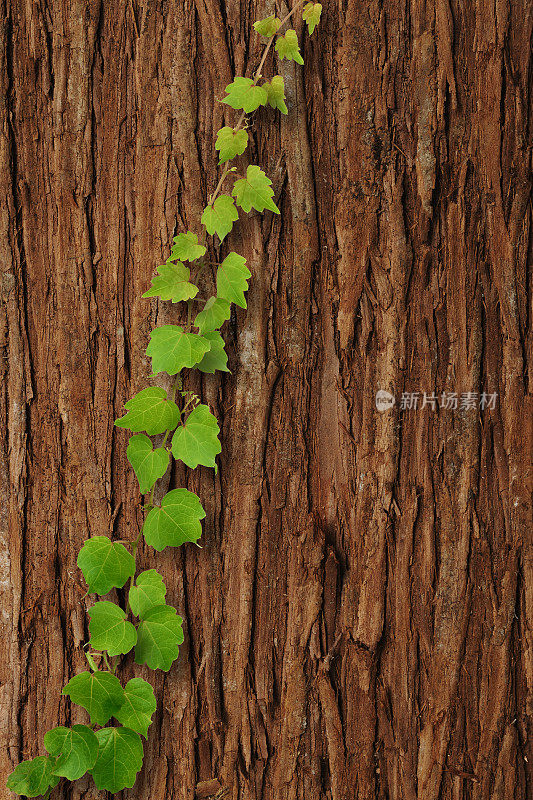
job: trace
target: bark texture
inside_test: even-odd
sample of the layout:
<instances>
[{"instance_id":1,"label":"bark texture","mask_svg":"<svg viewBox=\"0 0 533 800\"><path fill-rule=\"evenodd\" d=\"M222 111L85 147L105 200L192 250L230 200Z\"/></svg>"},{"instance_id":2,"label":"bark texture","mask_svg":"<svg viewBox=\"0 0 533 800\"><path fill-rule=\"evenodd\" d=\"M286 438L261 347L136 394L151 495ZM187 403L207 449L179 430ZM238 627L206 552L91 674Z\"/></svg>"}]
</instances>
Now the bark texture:
<instances>
[{"instance_id":1,"label":"bark texture","mask_svg":"<svg viewBox=\"0 0 533 800\"><path fill-rule=\"evenodd\" d=\"M226 245L246 256L253 275L247 314L239 310L226 325L232 376L189 380L221 419L224 443L219 472L176 470L168 482L197 490L207 511L202 549L143 553L143 566L161 569L169 587L169 600L186 616L186 642L172 671L152 678L160 704L146 747L145 767L127 798L179 800L214 797L238 800L526 800L533 795L533 562L531 514L531 340L533 7L531 0L326 0L320 29L303 45L304 69L282 61L289 108L287 119L263 108L254 117L251 156L272 177L282 217L243 215ZM213 134L235 114L217 101L234 74L251 74L262 49L251 22L275 5L244 0L0 0L0 240L1 294L0 587L1 596L0 721L1 782L20 760L43 752L43 733L53 725L85 718L59 694L68 677L85 668L82 646L87 639L87 597L75 559L85 537L102 533L133 540L142 522L137 484L125 457L127 434L112 427L125 399L148 384L147 336L152 325L176 320L176 309L139 298L178 230L199 230L198 218L217 177ZM495 410L375 410L377 392L498 392ZM55 790L56 798L97 798L90 780Z\"/></svg>"}]
</instances>

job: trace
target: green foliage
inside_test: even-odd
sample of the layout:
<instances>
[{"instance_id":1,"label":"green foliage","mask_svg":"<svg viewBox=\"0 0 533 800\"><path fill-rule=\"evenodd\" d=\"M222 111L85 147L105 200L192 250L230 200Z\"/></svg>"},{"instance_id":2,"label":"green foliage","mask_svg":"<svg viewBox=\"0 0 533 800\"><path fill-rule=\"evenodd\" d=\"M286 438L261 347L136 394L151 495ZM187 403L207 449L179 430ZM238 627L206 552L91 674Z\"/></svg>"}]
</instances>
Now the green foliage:
<instances>
[{"instance_id":1,"label":"green foliage","mask_svg":"<svg viewBox=\"0 0 533 800\"><path fill-rule=\"evenodd\" d=\"M55 760L45 756L41 756L30 760L24 761L20 763L7 779L7 788L21 795L24 795L30 798L37 797L44 794L51 787L55 787L59 781L59 776L54 776L53 771Z\"/></svg>"},{"instance_id":2,"label":"green foliage","mask_svg":"<svg viewBox=\"0 0 533 800\"><path fill-rule=\"evenodd\" d=\"M135 559L122 544L113 542L106 536L95 536L84 543L78 555L77 564L81 570L88 585L88 591L102 595L106 594L114 587L121 588L135 572Z\"/></svg>"},{"instance_id":3,"label":"green foliage","mask_svg":"<svg viewBox=\"0 0 533 800\"><path fill-rule=\"evenodd\" d=\"M106 650L110 656L114 656L127 653L132 649L137 640L137 633L134 626L126 619L126 613L117 605L108 601L99 601L89 609L88 613L91 620L89 625L90 639L90 645L96 650Z\"/></svg>"},{"instance_id":4,"label":"green foliage","mask_svg":"<svg viewBox=\"0 0 533 800\"><path fill-rule=\"evenodd\" d=\"M72 781L81 777L94 766L98 752L98 739L91 729L84 725L75 725L71 728L57 727L47 732L44 737L44 745L49 754L56 758L53 768L53 775L65 777Z\"/></svg>"},{"instance_id":5,"label":"green foliage","mask_svg":"<svg viewBox=\"0 0 533 800\"><path fill-rule=\"evenodd\" d=\"M158 267L158 275L152 278L151 288L142 295L143 299L157 296L166 301L171 301L174 303L194 298L198 292L198 287L189 282L190 274L190 270L179 261L175 263L171 261L167 261L166 263Z\"/></svg>"},{"instance_id":6,"label":"green foliage","mask_svg":"<svg viewBox=\"0 0 533 800\"><path fill-rule=\"evenodd\" d=\"M180 459L189 467L194 469L199 465L216 468L215 458L221 451L221 446L218 438L219 430L218 422L207 406L200 404L189 415L185 423L177 428L172 439L172 453L175 459Z\"/></svg>"},{"instance_id":7,"label":"green foliage","mask_svg":"<svg viewBox=\"0 0 533 800\"><path fill-rule=\"evenodd\" d=\"M236 77L232 83L225 88L226 96L221 102L225 103L236 110L242 109L246 113L250 113L256 110L259 106L267 104L267 95L265 90L261 87L257 86L251 78L240 77Z\"/></svg>"},{"instance_id":8,"label":"green foliage","mask_svg":"<svg viewBox=\"0 0 533 800\"><path fill-rule=\"evenodd\" d=\"M179 646L183 641L182 620L173 607L166 605L151 607L141 619L138 629L138 639L135 651L135 664L145 664L152 669L161 669L167 672L179 653Z\"/></svg>"},{"instance_id":9,"label":"green foliage","mask_svg":"<svg viewBox=\"0 0 533 800\"><path fill-rule=\"evenodd\" d=\"M157 707L155 696L151 684L140 678L133 678L126 685L124 689L125 698L122 708L115 714L116 718L123 726L147 737L148 729L152 721L151 718Z\"/></svg>"},{"instance_id":10,"label":"green foliage","mask_svg":"<svg viewBox=\"0 0 533 800\"><path fill-rule=\"evenodd\" d=\"M130 400L125 403L125 408L129 411L125 416L115 421L115 425L122 428L126 428L134 432L146 431L147 435L156 435L164 432L168 429L174 429L178 423L180 414L177 405L171 400L167 399L167 392L159 387L149 387L140 391Z\"/></svg>"},{"instance_id":11,"label":"green foliage","mask_svg":"<svg viewBox=\"0 0 533 800\"><path fill-rule=\"evenodd\" d=\"M198 236L190 232L181 232L173 239L174 244L171 250L171 259L177 259L181 261L193 261L203 256L206 252L206 247L198 244Z\"/></svg>"},{"instance_id":12,"label":"green foliage","mask_svg":"<svg viewBox=\"0 0 533 800\"><path fill-rule=\"evenodd\" d=\"M165 474L169 461L169 452L163 448L159 448L153 449L151 440L145 434L136 434L130 438L127 449L127 457L134 470L138 480L141 494L145 494L151 490L157 480Z\"/></svg>"},{"instance_id":13,"label":"green foliage","mask_svg":"<svg viewBox=\"0 0 533 800\"><path fill-rule=\"evenodd\" d=\"M166 589L162 576L156 570L152 569L143 572L138 575L134 584L131 588L129 594L129 604L134 615L140 617L151 607L165 603Z\"/></svg>"},{"instance_id":14,"label":"green foliage","mask_svg":"<svg viewBox=\"0 0 533 800\"><path fill-rule=\"evenodd\" d=\"M227 366L228 358L224 348L224 341L221 335L218 331L211 331L203 334L205 338L209 340L211 345L211 349L206 354L202 360L197 366L197 369L205 373L214 374L215 370L226 372L230 371Z\"/></svg>"},{"instance_id":15,"label":"green foliage","mask_svg":"<svg viewBox=\"0 0 533 800\"><path fill-rule=\"evenodd\" d=\"M110 672L99 671L94 673L86 671L73 677L63 689L63 694L69 696L72 702L81 706L88 711L91 724L103 726L120 709L124 701L124 691L117 677Z\"/></svg>"},{"instance_id":16,"label":"green foliage","mask_svg":"<svg viewBox=\"0 0 533 800\"><path fill-rule=\"evenodd\" d=\"M248 133L244 130L234 131L232 127L226 126L218 131L215 147L220 152L219 163L220 164L232 159L236 156L242 154L246 148L248 143Z\"/></svg>"},{"instance_id":17,"label":"green foliage","mask_svg":"<svg viewBox=\"0 0 533 800\"><path fill-rule=\"evenodd\" d=\"M136 776L142 766L143 754L142 741L139 734L128 728L123 727L102 728L95 733L99 744L98 756L95 764L91 771L95 784L99 790L106 790L114 793L126 788L131 788L135 782Z\"/></svg>"},{"instance_id":18,"label":"green foliage","mask_svg":"<svg viewBox=\"0 0 533 800\"><path fill-rule=\"evenodd\" d=\"M208 205L204 210L202 214L201 221L206 228L208 233L212 235L216 233L222 241L225 237L232 229L234 222L238 220L238 212L235 206L233 199L227 195L221 195L215 199L212 205Z\"/></svg>"},{"instance_id":19,"label":"green foliage","mask_svg":"<svg viewBox=\"0 0 533 800\"><path fill-rule=\"evenodd\" d=\"M230 302L222 297L210 297L206 302L203 310L199 312L195 319L194 324L203 336L207 332L214 331L221 327L224 322L230 318Z\"/></svg>"},{"instance_id":20,"label":"green foliage","mask_svg":"<svg viewBox=\"0 0 533 800\"><path fill-rule=\"evenodd\" d=\"M247 173L246 177L236 181L233 188L232 195L236 198L236 202L238 206L242 207L245 212L249 212L252 207L258 211L262 212L266 208L279 215L279 210L271 198L273 197L273 191L270 187L272 182L260 168L259 166L253 165L249 165L247 169Z\"/></svg>"},{"instance_id":21,"label":"green foliage","mask_svg":"<svg viewBox=\"0 0 533 800\"><path fill-rule=\"evenodd\" d=\"M303 65L304 62L299 49L297 34L294 30L288 30L284 36L281 36L277 39L275 47L281 60L285 59L292 60L301 65Z\"/></svg>"},{"instance_id":22,"label":"green foliage","mask_svg":"<svg viewBox=\"0 0 533 800\"><path fill-rule=\"evenodd\" d=\"M200 538L202 531L200 520L206 516L198 497L193 493L183 488L178 488L167 493L162 500L161 507L153 507L145 520L143 531L145 542L159 551L168 546L179 546L186 542L195 542Z\"/></svg>"},{"instance_id":23,"label":"green foliage","mask_svg":"<svg viewBox=\"0 0 533 800\"><path fill-rule=\"evenodd\" d=\"M248 281L251 276L250 272L246 266L246 259L237 253L231 252L218 267L216 280L217 284L217 296L246 309L247 306L244 294L248 289Z\"/></svg>"},{"instance_id":24,"label":"green foliage","mask_svg":"<svg viewBox=\"0 0 533 800\"><path fill-rule=\"evenodd\" d=\"M281 21L273 15L271 15L264 19L256 21L253 25L253 27L258 34L270 38L277 32L281 24Z\"/></svg>"},{"instance_id":25,"label":"green foliage","mask_svg":"<svg viewBox=\"0 0 533 800\"><path fill-rule=\"evenodd\" d=\"M318 24L321 16L322 6L320 3L307 2L302 11L302 16L305 22L307 23L309 35L311 35Z\"/></svg>"},{"instance_id":26,"label":"green foliage","mask_svg":"<svg viewBox=\"0 0 533 800\"><path fill-rule=\"evenodd\" d=\"M263 87L267 93L268 103L272 108L280 110L283 114L288 115L288 110L285 101L284 80L282 76L276 75L268 82L263 83Z\"/></svg>"},{"instance_id":27,"label":"green foliage","mask_svg":"<svg viewBox=\"0 0 533 800\"><path fill-rule=\"evenodd\" d=\"M178 373L185 367L189 368L195 366L209 349L209 343L199 335L185 331L178 325L165 325L152 330L150 342L146 351L152 359L152 365L153 373L166 372L171 375Z\"/></svg>"}]
</instances>

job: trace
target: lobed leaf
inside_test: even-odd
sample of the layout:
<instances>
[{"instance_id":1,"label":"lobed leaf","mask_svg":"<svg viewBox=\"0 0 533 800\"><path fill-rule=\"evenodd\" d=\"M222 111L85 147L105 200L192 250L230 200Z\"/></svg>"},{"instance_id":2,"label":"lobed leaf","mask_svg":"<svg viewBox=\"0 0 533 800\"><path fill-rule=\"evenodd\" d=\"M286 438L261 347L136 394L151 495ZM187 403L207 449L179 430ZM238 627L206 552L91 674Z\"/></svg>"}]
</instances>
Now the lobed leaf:
<instances>
[{"instance_id":1,"label":"lobed leaf","mask_svg":"<svg viewBox=\"0 0 533 800\"><path fill-rule=\"evenodd\" d=\"M320 3L309 2L303 7L302 16L308 27L309 36L311 35L319 22L321 16L322 6Z\"/></svg>"},{"instance_id":2,"label":"lobed leaf","mask_svg":"<svg viewBox=\"0 0 533 800\"><path fill-rule=\"evenodd\" d=\"M202 214L201 220L210 235L217 233L221 242L231 230L235 221L238 220L238 212L235 206L233 199L227 195L220 195L215 200L213 204L206 207Z\"/></svg>"},{"instance_id":3,"label":"lobed leaf","mask_svg":"<svg viewBox=\"0 0 533 800\"><path fill-rule=\"evenodd\" d=\"M145 664L152 669L161 669L167 672L179 653L179 646L183 641L182 620L173 607L166 605L161 605L149 609L139 624L137 645L135 649L135 664Z\"/></svg>"},{"instance_id":4,"label":"lobed leaf","mask_svg":"<svg viewBox=\"0 0 533 800\"><path fill-rule=\"evenodd\" d=\"M198 288L189 281L191 271L180 262L167 261L166 263L158 267L158 274L152 278L151 284L151 288L142 295L143 299L158 296L164 301L171 301L174 303L194 298L198 292Z\"/></svg>"},{"instance_id":5,"label":"lobed leaf","mask_svg":"<svg viewBox=\"0 0 533 800\"><path fill-rule=\"evenodd\" d=\"M198 313L195 319L194 324L203 336L207 332L213 331L221 327L224 322L230 318L230 302L224 298L218 297L209 297L202 311Z\"/></svg>"},{"instance_id":6,"label":"lobed leaf","mask_svg":"<svg viewBox=\"0 0 533 800\"><path fill-rule=\"evenodd\" d=\"M198 244L198 236L190 232L181 232L173 239L174 244L171 250L171 258L175 259L191 261L196 260L206 253L206 247Z\"/></svg>"},{"instance_id":7,"label":"lobed leaf","mask_svg":"<svg viewBox=\"0 0 533 800\"><path fill-rule=\"evenodd\" d=\"M199 335L194 333L187 333L178 325L163 325L152 330L150 342L146 351L152 359L152 368L154 373L165 372L171 375L177 374L181 369L195 366L209 349L209 343Z\"/></svg>"},{"instance_id":8,"label":"lobed leaf","mask_svg":"<svg viewBox=\"0 0 533 800\"><path fill-rule=\"evenodd\" d=\"M86 671L75 676L67 683L62 692L65 695L69 696L72 702L79 705L89 712L91 724L105 725L108 721L122 706L124 699L124 691L117 677L111 673L104 671L90 672Z\"/></svg>"},{"instance_id":9,"label":"lobed leaf","mask_svg":"<svg viewBox=\"0 0 533 800\"><path fill-rule=\"evenodd\" d=\"M195 542L200 538L202 531L200 520L206 516L198 497L193 493L183 488L178 488L167 493L162 499L161 506L152 508L145 521L143 531L145 542L159 551L168 546L179 546L186 542Z\"/></svg>"},{"instance_id":10,"label":"lobed leaf","mask_svg":"<svg viewBox=\"0 0 533 800\"><path fill-rule=\"evenodd\" d=\"M21 762L9 776L6 783L8 789L22 795L31 798L44 795L49 788L53 788L59 783L59 776L54 776L53 769L55 760L45 756L39 756L39 757Z\"/></svg>"},{"instance_id":11,"label":"lobed leaf","mask_svg":"<svg viewBox=\"0 0 533 800\"><path fill-rule=\"evenodd\" d=\"M235 304L245 309L247 306L244 294L248 289L248 281L251 276L250 270L246 267L246 259L235 252L231 252L218 267L216 279L217 287L217 296Z\"/></svg>"},{"instance_id":12,"label":"lobed leaf","mask_svg":"<svg viewBox=\"0 0 533 800\"><path fill-rule=\"evenodd\" d=\"M121 588L135 572L135 559L122 544L113 542L108 537L102 536L96 536L85 541L78 555L77 564L81 570L88 585L88 591L103 595L107 594L112 588Z\"/></svg>"},{"instance_id":13,"label":"lobed leaf","mask_svg":"<svg viewBox=\"0 0 533 800\"><path fill-rule=\"evenodd\" d=\"M133 678L126 685L124 689L125 698L124 703L120 710L116 713L115 717L123 726L147 737L148 729L152 721L151 718L157 707L157 703L154 694L152 686L147 682L140 678Z\"/></svg>"},{"instance_id":14,"label":"lobed leaf","mask_svg":"<svg viewBox=\"0 0 533 800\"><path fill-rule=\"evenodd\" d=\"M206 405L200 404L189 414L185 423L177 428L172 439L172 453L175 459L181 459L189 468L195 468L199 465L216 468L215 458L221 451L221 446L218 437L220 431L217 420Z\"/></svg>"},{"instance_id":15,"label":"lobed leaf","mask_svg":"<svg viewBox=\"0 0 533 800\"><path fill-rule=\"evenodd\" d=\"M285 34L277 39L275 47L281 60L285 59L292 60L301 65L305 64L299 50L297 34L294 30L290 29Z\"/></svg>"},{"instance_id":16,"label":"lobed leaf","mask_svg":"<svg viewBox=\"0 0 533 800\"><path fill-rule=\"evenodd\" d=\"M275 15L271 15L266 18L253 23L253 27L258 34L270 38L275 34L281 25L281 22Z\"/></svg>"},{"instance_id":17,"label":"lobed leaf","mask_svg":"<svg viewBox=\"0 0 533 800\"><path fill-rule=\"evenodd\" d=\"M261 212L266 208L278 214L281 213L271 198L272 198L274 193L271 187L272 182L260 168L258 165L248 165L246 178L241 178L235 182L232 192L238 206L242 207L245 212L249 212L252 207Z\"/></svg>"},{"instance_id":18,"label":"lobed leaf","mask_svg":"<svg viewBox=\"0 0 533 800\"><path fill-rule=\"evenodd\" d=\"M128 600L133 614L140 617L150 608L156 605L165 604L166 588L162 577L156 570L152 569L143 572L139 574L129 592Z\"/></svg>"},{"instance_id":19,"label":"lobed leaf","mask_svg":"<svg viewBox=\"0 0 533 800\"><path fill-rule=\"evenodd\" d=\"M218 131L215 147L220 153L219 164L223 163L234 158L234 157L243 153L247 147L248 139L248 133L244 130L240 130L236 132L230 126L225 126Z\"/></svg>"},{"instance_id":20,"label":"lobed leaf","mask_svg":"<svg viewBox=\"0 0 533 800\"><path fill-rule=\"evenodd\" d=\"M132 788L135 782L137 774L142 767L143 753L142 741L137 733L128 728L123 727L101 728L95 733L99 743L98 757L95 764L91 771L95 784L99 790L106 790L114 793L126 788Z\"/></svg>"},{"instance_id":21,"label":"lobed leaf","mask_svg":"<svg viewBox=\"0 0 533 800\"><path fill-rule=\"evenodd\" d=\"M75 725L71 728L57 727L47 732L44 737L44 745L49 754L57 759L53 767L53 775L65 777L69 780L73 781L78 779L94 766L98 752L98 739L91 729L85 725Z\"/></svg>"},{"instance_id":22,"label":"lobed leaf","mask_svg":"<svg viewBox=\"0 0 533 800\"><path fill-rule=\"evenodd\" d=\"M197 369L205 373L212 374L217 370L226 372L230 371L227 366L228 357L224 349L225 343L221 335L218 331L211 331L203 334L205 338L210 341L211 347L202 360L197 366Z\"/></svg>"},{"instance_id":23,"label":"lobed leaf","mask_svg":"<svg viewBox=\"0 0 533 800\"><path fill-rule=\"evenodd\" d=\"M268 82L263 83L263 87L267 91L268 103L272 108L279 109L284 115L288 114L288 110L285 101L284 80L282 76L276 75Z\"/></svg>"},{"instance_id":24,"label":"lobed leaf","mask_svg":"<svg viewBox=\"0 0 533 800\"><path fill-rule=\"evenodd\" d=\"M135 434L130 438L127 449L127 457L134 470L138 480L141 494L145 494L149 492L157 480L165 474L169 461L169 454L167 450L163 448L159 448L153 449L151 440L145 434Z\"/></svg>"},{"instance_id":25,"label":"lobed leaf","mask_svg":"<svg viewBox=\"0 0 533 800\"><path fill-rule=\"evenodd\" d=\"M90 618L89 628L91 646L96 650L105 650L112 656L128 653L137 642L137 633L135 627L127 620L125 611L114 603L107 601L99 601L87 611Z\"/></svg>"},{"instance_id":26,"label":"lobed leaf","mask_svg":"<svg viewBox=\"0 0 533 800\"><path fill-rule=\"evenodd\" d=\"M167 399L167 392L161 387L149 387L140 391L130 400L125 403L125 408L129 411L125 416L115 421L117 427L126 428L134 432L146 431L147 435L156 435L164 432L168 429L174 429L178 423L180 414L177 405L171 400Z\"/></svg>"},{"instance_id":27,"label":"lobed leaf","mask_svg":"<svg viewBox=\"0 0 533 800\"><path fill-rule=\"evenodd\" d=\"M265 105L267 101L267 96L266 92L263 88L256 85L252 79L239 76L235 78L233 82L225 88L226 93L226 97L221 101L236 110L242 109L246 114L256 110L261 105Z\"/></svg>"}]
</instances>

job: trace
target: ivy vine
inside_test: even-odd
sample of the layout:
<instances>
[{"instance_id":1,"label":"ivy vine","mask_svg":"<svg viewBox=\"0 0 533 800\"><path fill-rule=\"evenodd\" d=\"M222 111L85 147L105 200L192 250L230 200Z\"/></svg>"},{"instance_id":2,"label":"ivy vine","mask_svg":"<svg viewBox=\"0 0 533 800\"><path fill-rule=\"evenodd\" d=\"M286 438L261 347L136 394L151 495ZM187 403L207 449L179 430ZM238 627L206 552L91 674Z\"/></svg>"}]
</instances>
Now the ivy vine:
<instances>
[{"instance_id":1,"label":"ivy vine","mask_svg":"<svg viewBox=\"0 0 533 800\"><path fill-rule=\"evenodd\" d=\"M206 515L197 495L182 487L170 491L154 506L154 487L167 471L171 456L193 470L200 465L216 469L216 457L221 451L218 421L210 409L195 394L182 390L182 370L197 369L204 373L228 372L227 357L220 329L229 318L232 303L246 310L245 295L251 275L244 257L231 251L216 268L216 293L208 298L193 319L193 304L198 302L199 280L205 272L207 246L193 232L180 232L174 239L169 258L158 269L143 297L187 304L187 325L162 325L152 330L147 350L154 375L163 372L175 377L171 392L155 386L143 389L125 404L126 412L114 425L131 431L126 453L138 480L141 494L149 496L145 521L137 539L128 546L104 536L94 536L84 543L76 560L91 593L102 596L129 583L126 608L107 600L98 600L89 610L89 643L84 647L89 669L71 678L62 693L87 711L90 724L57 727L44 734L45 755L20 763L6 781L9 789L25 797L49 796L62 777L74 782L88 772L99 789L114 793L133 786L143 761L143 744L157 704L151 684L140 678L133 678L123 687L115 673L122 657L134 650L134 663L167 672L177 657L183 640L182 619L174 608L166 603L166 588L161 575L154 568L137 573L136 554L141 535L157 551L197 541L202 534L201 521ZM234 127L227 125L218 130L215 145L223 171L200 218L207 234L222 242L238 219L238 210L279 213L270 179L258 165L249 165L244 176L236 178L230 193L221 191L229 175L237 169L229 164L248 147L247 116L262 106L269 106L287 115L283 76L277 75L262 81L262 71L273 42L280 60L287 59L303 64L296 32L292 29L280 32L300 7L310 35L320 20L321 4L300 0L282 20L273 14L254 23L255 32L268 40L254 78L238 76L226 88L222 103L241 113ZM150 437L163 437L156 446Z\"/></svg>"}]
</instances>

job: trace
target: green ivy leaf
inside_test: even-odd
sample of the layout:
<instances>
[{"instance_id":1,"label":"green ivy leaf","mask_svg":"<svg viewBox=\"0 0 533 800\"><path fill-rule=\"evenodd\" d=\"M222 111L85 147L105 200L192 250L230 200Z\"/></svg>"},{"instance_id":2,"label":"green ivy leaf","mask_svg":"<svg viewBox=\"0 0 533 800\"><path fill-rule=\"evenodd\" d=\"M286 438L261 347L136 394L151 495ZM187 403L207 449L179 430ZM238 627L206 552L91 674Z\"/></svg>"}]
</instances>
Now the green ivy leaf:
<instances>
[{"instance_id":1,"label":"green ivy leaf","mask_svg":"<svg viewBox=\"0 0 533 800\"><path fill-rule=\"evenodd\" d=\"M272 181L266 175L257 165L248 165L246 178L239 179L235 183L232 192L238 206L242 207L245 212L249 212L252 207L261 212L266 208L279 215L280 211L271 198L274 194L271 188Z\"/></svg>"},{"instance_id":2,"label":"green ivy leaf","mask_svg":"<svg viewBox=\"0 0 533 800\"><path fill-rule=\"evenodd\" d=\"M272 108L279 109L284 115L288 114L288 110L285 103L284 80L282 76L276 75L268 82L263 83L263 87L266 90L268 98L268 103Z\"/></svg>"},{"instance_id":3,"label":"green ivy leaf","mask_svg":"<svg viewBox=\"0 0 533 800\"><path fill-rule=\"evenodd\" d=\"M84 725L75 725L71 728L57 727L47 732L44 737L44 745L49 754L57 759L53 768L53 773L57 776L65 777L69 780L73 781L78 779L94 766L98 752L98 739L90 728Z\"/></svg>"},{"instance_id":4,"label":"green ivy leaf","mask_svg":"<svg viewBox=\"0 0 533 800\"><path fill-rule=\"evenodd\" d=\"M130 438L127 449L127 457L134 470L138 480L141 494L145 494L149 492L157 480L165 474L169 461L169 454L167 450L163 448L153 449L151 440L145 434L136 434Z\"/></svg>"},{"instance_id":5,"label":"green ivy leaf","mask_svg":"<svg viewBox=\"0 0 533 800\"><path fill-rule=\"evenodd\" d=\"M167 399L167 392L161 387L149 387L140 391L130 400L125 403L125 408L129 411L125 416L115 421L117 427L126 428L134 432L146 431L147 435L156 435L164 432L168 429L174 429L178 423L180 414L177 405L171 400Z\"/></svg>"},{"instance_id":6,"label":"green ivy leaf","mask_svg":"<svg viewBox=\"0 0 533 800\"><path fill-rule=\"evenodd\" d=\"M234 157L243 153L247 146L248 140L248 133L244 130L240 130L236 132L230 126L225 126L218 131L215 145L215 149L220 151L219 165L223 163L234 158Z\"/></svg>"},{"instance_id":7,"label":"green ivy leaf","mask_svg":"<svg viewBox=\"0 0 533 800\"><path fill-rule=\"evenodd\" d=\"M268 38L272 37L277 31L281 25L281 21L273 15L271 15L264 19L256 21L253 25L254 28L257 33Z\"/></svg>"},{"instance_id":8,"label":"green ivy leaf","mask_svg":"<svg viewBox=\"0 0 533 800\"><path fill-rule=\"evenodd\" d=\"M135 627L127 620L125 611L114 603L107 601L99 601L87 611L90 617L89 629L90 635L90 645L96 650L106 650L112 656L128 653L133 647L138 639Z\"/></svg>"},{"instance_id":9,"label":"green ivy leaf","mask_svg":"<svg viewBox=\"0 0 533 800\"><path fill-rule=\"evenodd\" d=\"M149 609L140 623L138 629L138 641L135 650L135 664L142 664L146 663L149 668L168 671L179 653L179 645L183 642L182 619L173 607L166 605L161 605Z\"/></svg>"},{"instance_id":10,"label":"green ivy leaf","mask_svg":"<svg viewBox=\"0 0 533 800\"><path fill-rule=\"evenodd\" d=\"M297 34L294 30L290 29L286 33L285 35L278 38L276 42L275 47L281 60L285 59L292 60L303 66L304 62L299 50Z\"/></svg>"},{"instance_id":11,"label":"green ivy leaf","mask_svg":"<svg viewBox=\"0 0 533 800\"><path fill-rule=\"evenodd\" d=\"M195 319L194 324L203 336L207 332L213 331L221 327L224 322L230 318L230 302L224 298L216 297L210 297L206 302L203 310L199 312Z\"/></svg>"},{"instance_id":12,"label":"green ivy leaf","mask_svg":"<svg viewBox=\"0 0 533 800\"><path fill-rule=\"evenodd\" d=\"M198 244L198 236L190 232L181 232L173 239L174 244L171 250L171 258L175 259L191 261L196 260L206 253L206 247Z\"/></svg>"},{"instance_id":13,"label":"green ivy leaf","mask_svg":"<svg viewBox=\"0 0 533 800\"><path fill-rule=\"evenodd\" d=\"M99 743L98 757L95 764L91 771L95 784L99 790L106 790L114 793L126 788L132 788L135 782L137 774L142 767L143 753L142 741L138 733L125 727L102 728L95 732Z\"/></svg>"},{"instance_id":14,"label":"green ivy leaf","mask_svg":"<svg viewBox=\"0 0 533 800\"><path fill-rule=\"evenodd\" d=\"M158 274L152 278L151 288L142 295L143 299L158 296L164 301L171 301L174 303L194 298L198 292L198 287L189 282L190 274L190 270L180 262L175 262L168 261L157 268Z\"/></svg>"},{"instance_id":15,"label":"green ivy leaf","mask_svg":"<svg viewBox=\"0 0 533 800\"><path fill-rule=\"evenodd\" d=\"M153 373L166 372L171 375L175 375L185 367L190 368L195 366L209 349L209 342L196 333L186 333L180 326L172 325L165 325L155 328L151 333L151 338L146 352L152 359L152 367Z\"/></svg>"},{"instance_id":16,"label":"green ivy leaf","mask_svg":"<svg viewBox=\"0 0 533 800\"><path fill-rule=\"evenodd\" d=\"M166 588L162 577L156 570L152 569L143 572L138 575L134 584L131 588L129 594L129 603L134 616L142 617L147 610L153 606L165 604Z\"/></svg>"},{"instance_id":17,"label":"green ivy leaf","mask_svg":"<svg viewBox=\"0 0 533 800\"><path fill-rule=\"evenodd\" d=\"M204 518L206 514L200 503L199 498L193 493L183 488L178 488L167 493L162 499L161 506L152 508L145 521L143 528L144 538L149 545L160 551L169 546L179 546L186 542L195 542L200 538L202 531L200 520Z\"/></svg>"},{"instance_id":18,"label":"green ivy leaf","mask_svg":"<svg viewBox=\"0 0 533 800\"><path fill-rule=\"evenodd\" d=\"M216 279L218 297L223 298L245 309L247 306L244 294L248 289L248 281L252 275L246 265L246 259L235 252L231 252L218 267Z\"/></svg>"},{"instance_id":19,"label":"green ivy leaf","mask_svg":"<svg viewBox=\"0 0 533 800\"><path fill-rule=\"evenodd\" d=\"M254 84L252 78L238 77L235 78L233 82L225 88L227 96L220 101L236 110L241 109L246 113L254 111L261 105L265 105L267 101L266 91L262 88Z\"/></svg>"},{"instance_id":20,"label":"green ivy leaf","mask_svg":"<svg viewBox=\"0 0 533 800\"><path fill-rule=\"evenodd\" d=\"M222 451L218 436L220 430L215 416L211 413L206 405L200 404L189 415L185 423L176 429L172 442L172 453L175 459L181 459L189 468L195 468L199 465L216 468L215 457Z\"/></svg>"},{"instance_id":21,"label":"green ivy leaf","mask_svg":"<svg viewBox=\"0 0 533 800\"><path fill-rule=\"evenodd\" d=\"M231 230L235 221L238 220L238 212L235 206L233 199L227 195L220 195L215 200L213 205L209 205L203 210L201 220L210 235L217 233L221 242Z\"/></svg>"},{"instance_id":22,"label":"green ivy leaf","mask_svg":"<svg viewBox=\"0 0 533 800\"><path fill-rule=\"evenodd\" d=\"M309 35L311 36L321 17L322 6L320 3L307 2L304 7L302 13L303 20L307 23Z\"/></svg>"},{"instance_id":23,"label":"green ivy leaf","mask_svg":"<svg viewBox=\"0 0 533 800\"><path fill-rule=\"evenodd\" d=\"M103 595L107 594L114 587L121 588L135 572L135 559L122 544L113 542L108 537L102 536L96 536L85 541L78 555L77 564L82 571L88 586L88 591Z\"/></svg>"},{"instance_id":24,"label":"green ivy leaf","mask_svg":"<svg viewBox=\"0 0 533 800\"><path fill-rule=\"evenodd\" d=\"M55 760L45 756L41 756L30 760L22 761L9 776L6 783L8 789L21 795L32 798L45 794L49 787L55 787L59 781L59 776L54 776L52 772Z\"/></svg>"},{"instance_id":25,"label":"green ivy leaf","mask_svg":"<svg viewBox=\"0 0 533 800\"><path fill-rule=\"evenodd\" d=\"M228 357L224 348L225 344L221 334L217 331L204 332L204 337L209 340L211 344L211 348L206 354L202 360L197 366L197 369L205 373L214 374L216 370L226 372L230 372L227 366Z\"/></svg>"},{"instance_id":26,"label":"green ivy leaf","mask_svg":"<svg viewBox=\"0 0 533 800\"><path fill-rule=\"evenodd\" d=\"M92 672L86 671L73 677L64 688L62 693L70 697L71 701L87 710L90 716L91 724L105 725L108 721L122 706L124 699L124 691L117 677L109 672L102 671Z\"/></svg>"},{"instance_id":27,"label":"green ivy leaf","mask_svg":"<svg viewBox=\"0 0 533 800\"><path fill-rule=\"evenodd\" d=\"M116 718L123 726L143 735L146 739L149 726L152 721L151 717L156 710L157 705L152 686L147 682L140 678L133 678L126 685L124 689L125 694L125 698L123 706L116 714Z\"/></svg>"}]
</instances>

